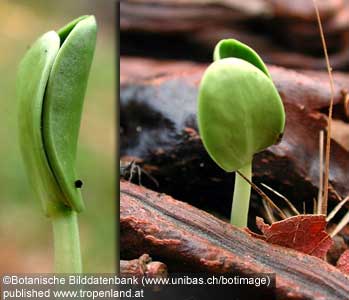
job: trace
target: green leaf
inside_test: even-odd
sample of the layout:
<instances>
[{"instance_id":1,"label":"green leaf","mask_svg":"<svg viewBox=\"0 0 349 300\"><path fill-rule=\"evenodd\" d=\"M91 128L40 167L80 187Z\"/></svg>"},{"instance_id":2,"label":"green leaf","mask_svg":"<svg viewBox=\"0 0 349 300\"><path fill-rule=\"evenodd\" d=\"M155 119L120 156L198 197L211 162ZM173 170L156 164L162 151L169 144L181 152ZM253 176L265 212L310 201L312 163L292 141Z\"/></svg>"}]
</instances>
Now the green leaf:
<instances>
[{"instance_id":1,"label":"green leaf","mask_svg":"<svg viewBox=\"0 0 349 300\"><path fill-rule=\"evenodd\" d=\"M250 163L254 154L272 145L278 141L283 132L285 123L285 114L283 104L264 64L257 54L248 47L240 43L224 43L220 42L215 51L215 57L216 61L209 66L204 75L200 84L198 104L198 123L201 136L205 147L212 158L220 167L229 172L235 171ZM238 58L228 57L236 54Z\"/></svg>"},{"instance_id":2,"label":"green leaf","mask_svg":"<svg viewBox=\"0 0 349 300\"><path fill-rule=\"evenodd\" d=\"M58 52L60 43L59 37L56 32L50 31L38 39L29 49L20 64L17 80L17 95L19 102L19 134L21 150L28 176L37 195L42 201L45 210L48 214L65 198L62 193L51 170L47 159L42 136L42 126L41 122L44 94L49 75L55 58Z\"/></svg>"},{"instance_id":3,"label":"green leaf","mask_svg":"<svg viewBox=\"0 0 349 300\"><path fill-rule=\"evenodd\" d=\"M75 168L77 143L84 97L96 41L96 23L94 17L88 17L78 22L66 38L58 53L51 71L47 87L44 101L43 124L44 142L51 168L66 198L71 206L78 212L84 209L80 189L74 186L77 179Z\"/></svg>"},{"instance_id":4,"label":"green leaf","mask_svg":"<svg viewBox=\"0 0 349 300\"><path fill-rule=\"evenodd\" d=\"M71 22L60 30L58 34L52 30L41 37L29 48L22 61L19 68L17 82L17 95L19 102L19 131L20 145L28 176L38 196L42 200L45 211L50 216L63 206L66 206L78 212L82 210L84 206L79 189L75 187L76 176L75 171L76 150L83 102L88 76L96 41L96 24L94 16L83 16Z\"/></svg>"},{"instance_id":5,"label":"green leaf","mask_svg":"<svg viewBox=\"0 0 349 300\"><path fill-rule=\"evenodd\" d=\"M239 58L248 62L256 67L266 74L270 79L271 77L267 68L263 61L257 53L253 49L237 40L233 39L222 39L216 46L214 50L214 62L221 59L234 57L235 58Z\"/></svg>"}]
</instances>

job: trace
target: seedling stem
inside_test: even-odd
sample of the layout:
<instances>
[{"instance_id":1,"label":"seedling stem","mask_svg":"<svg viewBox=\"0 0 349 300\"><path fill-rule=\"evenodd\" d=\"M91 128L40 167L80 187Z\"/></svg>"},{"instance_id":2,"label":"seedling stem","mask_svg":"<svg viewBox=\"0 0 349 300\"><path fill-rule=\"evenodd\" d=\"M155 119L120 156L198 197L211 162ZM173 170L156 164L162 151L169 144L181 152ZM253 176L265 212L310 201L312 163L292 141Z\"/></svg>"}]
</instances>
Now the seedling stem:
<instances>
[{"instance_id":1,"label":"seedling stem","mask_svg":"<svg viewBox=\"0 0 349 300\"><path fill-rule=\"evenodd\" d=\"M82 268L79 233L77 213L69 208L61 207L57 211L51 218L53 226L54 242L54 256L55 272L60 273L82 273Z\"/></svg>"},{"instance_id":2,"label":"seedling stem","mask_svg":"<svg viewBox=\"0 0 349 300\"><path fill-rule=\"evenodd\" d=\"M231 224L240 227L245 227L247 226L249 206L250 201L251 187L249 183L241 176L236 171L233 201L231 213L231 218L230 220ZM238 171L242 174L248 179L252 182L252 162L243 167Z\"/></svg>"}]
</instances>

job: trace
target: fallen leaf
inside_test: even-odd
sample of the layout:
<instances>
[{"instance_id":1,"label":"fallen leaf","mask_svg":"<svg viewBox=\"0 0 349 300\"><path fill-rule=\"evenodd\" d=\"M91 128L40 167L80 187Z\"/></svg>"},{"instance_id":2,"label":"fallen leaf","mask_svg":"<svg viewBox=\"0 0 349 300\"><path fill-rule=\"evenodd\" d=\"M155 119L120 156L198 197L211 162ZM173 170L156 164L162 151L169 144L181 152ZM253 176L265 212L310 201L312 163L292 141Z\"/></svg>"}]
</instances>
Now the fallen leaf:
<instances>
[{"instance_id":1,"label":"fallen leaf","mask_svg":"<svg viewBox=\"0 0 349 300\"><path fill-rule=\"evenodd\" d=\"M349 275L349 250L345 250L339 258L337 262L337 268L343 272L344 273Z\"/></svg>"},{"instance_id":2,"label":"fallen leaf","mask_svg":"<svg viewBox=\"0 0 349 300\"><path fill-rule=\"evenodd\" d=\"M325 215L298 215L274 223L271 225L265 224L263 219L258 217L256 219L256 224L257 226L263 234L267 242L294 249L301 252L324 259L328 250L329 250L333 243L332 239L325 230L327 224Z\"/></svg>"}]
</instances>

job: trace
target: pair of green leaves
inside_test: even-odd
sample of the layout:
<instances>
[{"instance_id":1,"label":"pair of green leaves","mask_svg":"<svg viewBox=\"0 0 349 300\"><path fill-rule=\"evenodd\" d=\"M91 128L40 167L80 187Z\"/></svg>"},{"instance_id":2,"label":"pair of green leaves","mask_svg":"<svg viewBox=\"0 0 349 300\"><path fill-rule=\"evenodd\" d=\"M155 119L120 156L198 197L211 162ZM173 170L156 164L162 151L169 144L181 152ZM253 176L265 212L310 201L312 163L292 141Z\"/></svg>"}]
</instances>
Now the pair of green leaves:
<instances>
[{"instance_id":1,"label":"pair of green leaves","mask_svg":"<svg viewBox=\"0 0 349 300\"><path fill-rule=\"evenodd\" d=\"M220 167L229 172L235 171L250 163L254 154L277 142L283 133L285 122L285 114L282 102L265 64L255 51L235 39L227 39L218 43L214 51L214 61L207 69L202 79L199 90L198 115L198 123L201 136L206 149L212 158Z\"/></svg>"},{"instance_id":2,"label":"pair of green leaves","mask_svg":"<svg viewBox=\"0 0 349 300\"><path fill-rule=\"evenodd\" d=\"M77 143L84 97L96 42L96 22L94 16L83 16L68 24L57 32L51 31L44 34L29 48L20 65L17 81L17 90L20 108L19 119L19 128L20 144L28 175L40 199L42 199L45 210L48 215L54 214L56 210L64 205L78 212L82 211L84 206L80 190L81 181L77 180L75 169Z\"/></svg>"}]
</instances>

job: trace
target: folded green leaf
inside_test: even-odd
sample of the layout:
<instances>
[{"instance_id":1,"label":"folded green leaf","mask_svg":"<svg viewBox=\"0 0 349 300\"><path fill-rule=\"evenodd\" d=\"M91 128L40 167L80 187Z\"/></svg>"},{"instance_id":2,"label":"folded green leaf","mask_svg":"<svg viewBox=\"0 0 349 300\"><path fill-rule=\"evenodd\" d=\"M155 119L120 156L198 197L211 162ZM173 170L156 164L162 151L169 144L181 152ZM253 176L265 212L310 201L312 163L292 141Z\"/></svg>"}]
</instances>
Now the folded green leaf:
<instances>
[{"instance_id":1,"label":"folded green leaf","mask_svg":"<svg viewBox=\"0 0 349 300\"><path fill-rule=\"evenodd\" d=\"M222 39L215 47L213 56L215 61L220 60L226 58L239 58L253 65L259 69L269 77L271 78L270 74L266 66L263 61L260 57L253 49L237 40L233 39Z\"/></svg>"},{"instance_id":2,"label":"folded green leaf","mask_svg":"<svg viewBox=\"0 0 349 300\"><path fill-rule=\"evenodd\" d=\"M84 207L75 170L77 142L84 96L96 41L96 24L94 16L83 16L71 22L56 33L52 31L45 34L34 43L27 52L20 65L17 82L17 90L20 109L19 116L20 144L28 175L38 196L42 200L46 214L51 215L60 207L67 206L79 213Z\"/></svg>"}]
</instances>

